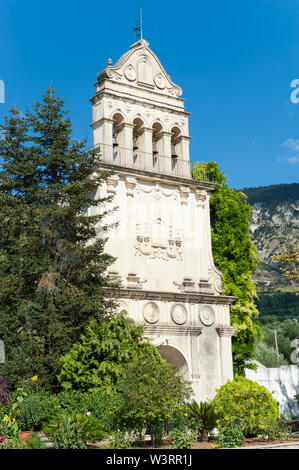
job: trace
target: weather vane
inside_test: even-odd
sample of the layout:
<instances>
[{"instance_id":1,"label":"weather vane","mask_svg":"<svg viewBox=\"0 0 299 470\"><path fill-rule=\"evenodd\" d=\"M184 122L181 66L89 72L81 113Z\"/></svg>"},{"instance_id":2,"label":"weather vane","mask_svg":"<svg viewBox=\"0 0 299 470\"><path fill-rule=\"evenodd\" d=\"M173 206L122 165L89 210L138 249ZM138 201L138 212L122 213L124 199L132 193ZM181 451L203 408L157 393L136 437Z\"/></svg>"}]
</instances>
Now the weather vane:
<instances>
[{"instance_id":1,"label":"weather vane","mask_svg":"<svg viewBox=\"0 0 299 470\"><path fill-rule=\"evenodd\" d=\"M136 34L136 41L139 41L137 40L142 39L142 10L140 7L140 23L139 27L137 21L136 23L136 27L131 28L133 29L133 30Z\"/></svg>"}]
</instances>

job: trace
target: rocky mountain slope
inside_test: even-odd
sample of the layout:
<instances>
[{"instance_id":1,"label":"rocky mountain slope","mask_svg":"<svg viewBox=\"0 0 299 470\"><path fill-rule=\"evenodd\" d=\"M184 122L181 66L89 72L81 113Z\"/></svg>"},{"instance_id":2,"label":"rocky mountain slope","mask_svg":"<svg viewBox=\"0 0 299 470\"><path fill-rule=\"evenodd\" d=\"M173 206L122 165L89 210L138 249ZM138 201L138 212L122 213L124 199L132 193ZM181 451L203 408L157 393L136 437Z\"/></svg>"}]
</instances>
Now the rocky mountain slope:
<instances>
[{"instance_id":1,"label":"rocky mountain slope","mask_svg":"<svg viewBox=\"0 0 299 470\"><path fill-rule=\"evenodd\" d=\"M253 208L251 230L253 241L258 250L261 261L260 266L254 274L254 279L258 281L260 296L258 303L262 314L274 314L281 317L299 317L299 298L295 293L295 286L282 277L279 267L272 259L273 255L281 253L284 249L288 248L291 242L299 245L299 184L294 183L252 188L245 188L241 190L248 196L248 201Z\"/></svg>"}]
</instances>

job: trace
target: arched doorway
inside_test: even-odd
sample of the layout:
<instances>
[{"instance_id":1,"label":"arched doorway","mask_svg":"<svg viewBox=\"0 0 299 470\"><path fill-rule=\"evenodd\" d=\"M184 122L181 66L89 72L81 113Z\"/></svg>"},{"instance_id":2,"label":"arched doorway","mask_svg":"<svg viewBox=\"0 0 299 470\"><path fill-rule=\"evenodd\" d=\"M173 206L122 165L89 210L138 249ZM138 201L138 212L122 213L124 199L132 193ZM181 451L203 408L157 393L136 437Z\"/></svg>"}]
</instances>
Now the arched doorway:
<instances>
[{"instance_id":1,"label":"arched doorway","mask_svg":"<svg viewBox=\"0 0 299 470\"><path fill-rule=\"evenodd\" d=\"M190 380L189 368L185 358L181 352L179 350L172 346L166 345L162 345L158 347L158 351L162 358L172 365L176 366L179 370L180 375L182 375L186 380Z\"/></svg>"}]
</instances>

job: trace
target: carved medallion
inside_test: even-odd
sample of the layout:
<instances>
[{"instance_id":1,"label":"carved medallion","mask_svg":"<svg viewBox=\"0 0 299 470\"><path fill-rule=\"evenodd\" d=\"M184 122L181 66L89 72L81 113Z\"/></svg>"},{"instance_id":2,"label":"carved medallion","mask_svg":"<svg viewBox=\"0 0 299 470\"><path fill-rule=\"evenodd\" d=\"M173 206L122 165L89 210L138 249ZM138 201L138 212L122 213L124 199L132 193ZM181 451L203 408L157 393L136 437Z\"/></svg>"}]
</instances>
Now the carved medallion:
<instances>
[{"instance_id":1,"label":"carved medallion","mask_svg":"<svg viewBox=\"0 0 299 470\"><path fill-rule=\"evenodd\" d=\"M160 73L156 75L154 79L155 84L158 88L162 90L163 89L165 88L166 84L166 82L162 74L163 73Z\"/></svg>"},{"instance_id":2,"label":"carved medallion","mask_svg":"<svg viewBox=\"0 0 299 470\"><path fill-rule=\"evenodd\" d=\"M202 307L201 307L199 312L199 316L200 320L203 324L207 326L211 326L215 321L215 314L213 309L211 306L206 305Z\"/></svg>"},{"instance_id":3,"label":"carved medallion","mask_svg":"<svg viewBox=\"0 0 299 470\"><path fill-rule=\"evenodd\" d=\"M171 316L173 320L176 324L181 325L185 323L187 319L187 312L185 306L181 304L175 304L177 305L173 305L171 311Z\"/></svg>"},{"instance_id":4,"label":"carved medallion","mask_svg":"<svg viewBox=\"0 0 299 470\"><path fill-rule=\"evenodd\" d=\"M136 72L134 68L130 63L125 69L124 72L125 77L130 81L132 81L136 80Z\"/></svg>"},{"instance_id":5,"label":"carved medallion","mask_svg":"<svg viewBox=\"0 0 299 470\"><path fill-rule=\"evenodd\" d=\"M146 304L143 309L143 314L144 318L147 322L152 324L157 322L159 319L160 315L158 306L153 302L150 302Z\"/></svg>"}]
</instances>

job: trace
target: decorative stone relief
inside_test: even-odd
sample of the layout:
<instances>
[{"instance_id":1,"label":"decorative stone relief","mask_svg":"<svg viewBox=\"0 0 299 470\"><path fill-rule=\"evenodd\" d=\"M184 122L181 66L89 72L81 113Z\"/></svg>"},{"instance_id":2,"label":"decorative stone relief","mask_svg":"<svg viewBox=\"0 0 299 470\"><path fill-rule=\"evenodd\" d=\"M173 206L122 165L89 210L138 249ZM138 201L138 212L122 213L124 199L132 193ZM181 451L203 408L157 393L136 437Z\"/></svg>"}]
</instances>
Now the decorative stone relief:
<instances>
[{"instance_id":1,"label":"decorative stone relief","mask_svg":"<svg viewBox=\"0 0 299 470\"><path fill-rule=\"evenodd\" d=\"M213 268L209 268L208 273L208 280L212 287L212 290L218 294L221 294L223 291L222 285L222 281L221 272L215 267L211 267Z\"/></svg>"},{"instance_id":2,"label":"decorative stone relief","mask_svg":"<svg viewBox=\"0 0 299 470\"><path fill-rule=\"evenodd\" d=\"M134 192L136 185L136 179L132 177L128 176L125 179L125 183L127 191L127 196L131 196L132 197L134 196Z\"/></svg>"},{"instance_id":3,"label":"decorative stone relief","mask_svg":"<svg viewBox=\"0 0 299 470\"><path fill-rule=\"evenodd\" d=\"M162 221L159 211L155 220L151 224L145 223L143 224L137 223L136 230L135 255L140 256L147 256L151 259L162 259L166 261L173 259L182 260L183 251L182 248L182 239L181 230L177 229L174 235L171 225L167 229L167 225Z\"/></svg>"},{"instance_id":4,"label":"decorative stone relief","mask_svg":"<svg viewBox=\"0 0 299 470\"><path fill-rule=\"evenodd\" d=\"M159 73L155 76L154 81L155 83L158 88L161 89L161 90L165 88L166 84L165 78L164 78L162 73Z\"/></svg>"},{"instance_id":5,"label":"decorative stone relief","mask_svg":"<svg viewBox=\"0 0 299 470\"><path fill-rule=\"evenodd\" d=\"M206 305L202 307L199 307L199 317L201 322L206 326L211 326L215 321L215 314L213 308L210 306Z\"/></svg>"},{"instance_id":6,"label":"decorative stone relief","mask_svg":"<svg viewBox=\"0 0 299 470\"><path fill-rule=\"evenodd\" d=\"M181 204L185 204L186 205L188 201L190 190L190 188L186 186L180 186L180 190L181 200Z\"/></svg>"},{"instance_id":7,"label":"decorative stone relief","mask_svg":"<svg viewBox=\"0 0 299 470\"><path fill-rule=\"evenodd\" d=\"M187 319L187 312L185 306L182 304L176 304L172 306L171 311L171 316L173 320L176 324L181 325L185 323Z\"/></svg>"},{"instance_id":8,"label":"decorative stone relief","mask_svg":"<svg viewBox=\"0 0 299 470\"><path fill-rule=\"evenodd\" d=\"M197 189L195 191L195 196L197 203L198 206L204 208L205 206L206 196L206 191L201 190Z\"/></svg>"},{"instance_id":9,"label":"decorative stone relief","mask_svg":"<svg viewBox=\"0 0 299 470\"><path fill-rule=\"evenodd\" d=\"M119 177L116 175L114 175L107 178L107 193L116 193L116 188L118 184Z\"/></svg>"},{"instance_id":10,"label":"decorative stone relief","mask_svg":"<svg viewBox=\"0 0 299 470\"><path fill-rule=\"evenodd\" d=\"M152 324L157 322L159 320L160 316L160 314L158 306L153 302L150 302L146 304L143 309L143 314L144 318L147 322Z\"/></svg>"},{"instance_id":11,"label":"decorative stone relief","mask_svg":"<svg viewBox=\"0 0 299 470\"><path fill-rule=\"evenodd\" d=\"M140 279L140 277L135 273L131 273L133 272L129 273L128 274L126 278L127 280L127 288L134 289L142 289L142 284L146 283L148 281L145 279Z\"/></svg>"},{"instance_id":12,"label":"decorative stone relief","mask_svg":"<svg viewBox=\"0 0 299 470\"><path fill-rule=\"evenodd\" d=\"M135 81L136 79L136 73L135 68L131 65L133 64L130 64L125 67L124 72L125 77L130 81Z\"/></svg>"}]
</instances>

